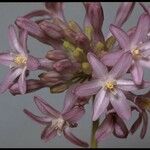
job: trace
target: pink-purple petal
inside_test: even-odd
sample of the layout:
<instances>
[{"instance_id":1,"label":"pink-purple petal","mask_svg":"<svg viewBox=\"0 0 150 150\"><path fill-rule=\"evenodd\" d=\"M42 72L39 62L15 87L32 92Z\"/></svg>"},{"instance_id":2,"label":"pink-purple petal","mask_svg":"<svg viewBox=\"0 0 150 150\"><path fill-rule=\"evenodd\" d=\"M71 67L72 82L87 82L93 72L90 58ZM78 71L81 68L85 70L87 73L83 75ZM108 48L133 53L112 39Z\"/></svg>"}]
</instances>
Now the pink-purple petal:
<instances>
[{"instance_id":1,"label":"pink-purple petal","mask_svg":"<svg viewBox=\"0 0 150 150\"><path fill-rule=\"evenodd\" d=\"M27 87L26 86L26 66L22 71L22 72L18 80L18 83L21 94L25 94L26 92Z\"/></svg>"},{"instance_id":2,"label":"pink-purple petal","mask_svg":"<svg viewBox=\"0 0 150 150\"><path fill-rule=\"evenodd\" d=\"M12 84L17 77L22 73L22 69L14 69L16 70L12 70L8 72L5 78L2 82L0 86L0 92L2 93L6 91Z\"/></svg>"},{"instance_id":3,"label":"pink-purple petal","mask_svg":"<svg viewBox=\"0 0 150 150\"><path fill-rule=\"evenodd\" d=\"M115 110L118 115L119 116L124 119L129 120L131 116L131 109L127 100L125 96L122 91L118 89L117 92L117 94L115 95L111 95L110 98L111 103Z\"/></svg>"},{"instance_id":4,"label":"pink-purple petal","mask_svg":"<svg viewBox=\"0 0 150 150\"><path fill-rule=\"evenodd\" d=\"M95 134L95 137L98 142L100 142L105 139L109 136L110 136L110 135L113 131L113 121L111 117L112 116L107 116L109 117L106 117L102 123L100 125L97 130Z\"/></svg>"},{"instance_id":5,"label":"pink-purple petal","mask_svg":"<svg viewBox=\"0 0 150 150\"><path fill-rule=\"evenodd\" d=\"M109 54L105 54L101 59L101 60L105 65L110 66L114 66L122 55L123 55L124 51L120 50L116 50L118 51L107 53Z\"/></svg>"},{"instance_id":6,"label":"pink-purple petal","mask_svg":"<svg viewBox=\"0 0 150 150\"><path fill-rule=\"evenodd\" d=\"M110 25L110 30L113 35L117 40L120 46L123 50L130 50L128 49L130 45L130 43L129 36L121 29L116 26L112 25Z\"/></svg>"},{"instance_id":7,"label":"pink-purple petal","mask_svg":"<svg viewBox=\"0 0 150 150\"><path fill-rule=\"evenodd\" d=\"M84 147L88 147L89 146L88 143L87 143L83 141L82 141L76 137L76 136L71 133L69 128L65 128L63 132L64 133L64 137L70 141L72 143L79 146Z\"/></svg>"},{"instance_id":8,"label":"pink-purple petal","mask_svg":"<svg viewBox=\"0 0 150 150\"><path fill-rule=\"evenodd\" d=\"M132 76L135 83L135 84L140 85L142 83L143 79L143 69L139 62L140 61L138 61L134 62L134 64L132 66L130 71L131 71Z\"/></svg>"},{"instance_id":9,"label":"pink-purple petal","mask_svg":"<svg viewBox=\"0 0 150 150\"><path fill-rule=\"evenodd\" d=\"M16 30L15 32L15 27L12 25L10 25L9 28L9 41L11 48L13 51L17 51L19 53L24 54L24 50L20 43L19 42L18 38L17 37Z\"/></svg>"},{"instance_id":10,"label":"pink-purple petal","mask_svg":"<svg viewBox=\"0 0 150 150\"><path fill-rule=\"evenodd\" d=\"M46 143L47 142L51 140L55 137L56 137L57 133L57 130L52 127L51 128L51 123L49 126L48 124L42 132L41 137L42 141L43 139Z\"/></svg>"},{"instance_id":11,"label":"pink-purple petal","mask_svg":"<svg viewBox=\"0 0 150 150\"><path fill-rule=\"evenodd\" d=\"M109 95L107 95L106 90L102 88L96 95L94 102L93 111L93 115L92 120L94 121L98 119L101 114L105 111L109 103Z\"/></svg>"},{"instance_id":12,"label":"pink-purple petal","mask_svg":"<svg viewBox=\"0 0 150 150\"><path fill-rule=\"evenodd\" d=\"M134 48L136 44L137 45L140 41L141 43L149 31L150 27L150 16L146 14L142 14L144 15L141 15L138 21L138 24L134 35L133 39L131 43L131 47Z\"/></svg>"},{"instance_id":13,"label":"pink-purple petal","mask_svg":"<svg viewBox=\"0 0 150 150\"><path fill-rule=\"evenodd\" d=\"M87 55L88 60L93 70L93 73L96 78L97 76L97 78L106 76L106 75L108 72L107 67L97 58L96 57L93 53L89 52Z\"/></svg>"},{"instance_id":14,"label":"pink-purple petal","mask_svg":"<svg viewBox=\"0 0 150 150\"><path fill-rule=\"evenodd\" d=\"M87 96L94 95L98 92L101 87L102 84L100 80L96 79L95 80L89 81L85 83L84 83L81 85L77 86L77 88L75 90L75 94L78 96L84 97Z\"/></svg>"},{"instance_id":15,"label":"pink-purple petal","mask_svg":"<svg viewBox=\"0 0 150 150\"><path fill-rule=\"evenodd\" d=\"M23 110L25 114L31 118L32 120L37 122L43 125L51 124L51 119L48 117L40 117L35 115L29 111L25 109Z\"/></svg>"},{"instance_id":16,"label":"pink-purple petal","mask_svg":"<svg viewBox=\"0 0 150 150\"><path fill-rule=\"evenodd\" d=\"M124 75L126 74L124 73L128 73L127 72L130 67L132 63L132 58L130 53L128 52L127 52L122 55L114 66L109 73L113 78L119 78L123 76Z\"/></svg>"},{"instance_id":17,"label":"pink-purple petal","mask_svg":"<svg viewBox=\"0 0 150 150\"><path fill-rule=\"evenodd\" d=\"M45 100L38 96L35 96L34 99L34 101L40 111L44 114L49 116L53 118L56 118L60 116L60 113L46 102Z\"/></svg>"}]
</instances>

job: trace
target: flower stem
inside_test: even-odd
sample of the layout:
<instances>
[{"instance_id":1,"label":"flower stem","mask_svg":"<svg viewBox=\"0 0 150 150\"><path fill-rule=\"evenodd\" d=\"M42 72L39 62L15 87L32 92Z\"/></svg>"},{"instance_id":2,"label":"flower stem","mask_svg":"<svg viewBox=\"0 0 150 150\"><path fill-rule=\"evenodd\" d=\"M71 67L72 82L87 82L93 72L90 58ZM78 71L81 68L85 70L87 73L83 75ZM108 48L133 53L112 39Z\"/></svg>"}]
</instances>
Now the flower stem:
<instances>
[{"instance_id":1,"label":"flower stem","mask_svg":"<svg viewBox=\"0 0 150 150\"><path fill-rule=\"evenodd\" d=\"M91 138L91 148L97 148L97 142L95 138L95 133L97 129L99 124L99 120L95 120L97 121L93 121L92 124Z\"/></svg>"}]
</instances>

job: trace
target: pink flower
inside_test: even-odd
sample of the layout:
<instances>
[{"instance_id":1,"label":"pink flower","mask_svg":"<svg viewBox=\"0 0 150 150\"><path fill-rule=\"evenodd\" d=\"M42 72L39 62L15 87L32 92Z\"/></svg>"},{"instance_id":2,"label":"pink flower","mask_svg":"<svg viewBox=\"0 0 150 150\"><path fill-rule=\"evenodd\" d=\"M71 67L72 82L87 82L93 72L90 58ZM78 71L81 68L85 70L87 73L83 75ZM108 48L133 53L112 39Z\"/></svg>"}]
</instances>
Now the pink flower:
<instances>
[{"instance_id":1,"label":"pink flower","mask_svg":"<svg viewBox=\"0 0 150 150\"><path fill-rule=\"evenodd\" d=\"M127 52L131 54L132 55L127 55L132 58L131 66L131 70L130 70L133 77L134 82L138 85L139 85L142 83L143 79L143 70L142 66L149 68L150 66L150 56L149 58L150 53L149 48L150 50L150 43L149 41L145 42L143 42L145 39L150 28L150 19L149 15L145 14L144 14L140 16L137 27L135 32L132 36L128 36L123 30L113 25L110 26L110 30L115 38L116 38L119 44L122 49L122 51L115 52L110 54L106 55L107 59L105 58L102 59L107 61L108 64L109 60L112 60L113 56L115 56L115 59L118 60L121 56L123 53ZM111 62L113 61L109 61Z\"/></svg>"},{"instance_id":2,"label":"pink flower","mask_svg":"<svg viewBox=\"0 0 150 150\"><path fill-rule=\"evenodd\" d=\"M107 67L100 61L91 53L88 53L87 57L88 57L89 64L90 63L93 70L93 80L87 82L76 88L76 95L83 97L84 96L96 95L94 102L94 106L93 111L94 111L93 116L93 120L96 120L106 109L109 103L110 102L119 116L124 119L129 119L131 115L131 112L130 107L123 92L121 91L131 91L137 89L137 88L132 80L126 80L121 77L129 70L130 64L132 60L129 53L125 53L111 70L112 71L108 72Z\"/></svg>"},{"instance_id":3,"label":"pink flower","mask_svg":"<svg viewBox=\"0 0 150 150\"><path fill-rule=\"evenodd\" d=\"M14 26L10 24L9 29L9 40L11 48L11 50L10 52L0 53L0 64L3 64L9 67L10 69L10 70L1 84L0 88L0 92L5 92L14 82L18 77L18 84L20 92L23 94L26 92L26 78L28 71L32 71L38 69L38 68L40 65L38 59L28 54L28 51L26 45L27 33L24 29L24 31L19 31L20 35L17 39L17 37Z\"/></svg>"},{"instance_id":4,"label":"pink flower","mask_svg":"<svg viewBox=\"0 0 150 150\"><path fill-rule=\"evenodd\" d=\"M45 141L45 142L49 141L57 135L59 135L63 134L65 138L74 144L83 147L88 147L88 145L87 143L82 141L75 136L70 132L70 129L75 127L78 125L77 122L78 121L79 121L84 114L85 112L84 108L82 107L77 106L65 113L62 113L58 111L51 106L42 99L43 98L38 97L34 97L34 101L38 108L44 115L43 117L40 117L33 114L29 111L25 109L24 110L25 114L27 114L30 118L39 123L46 126L41 135L41 139Z\"/></svg>"}]
</instances>

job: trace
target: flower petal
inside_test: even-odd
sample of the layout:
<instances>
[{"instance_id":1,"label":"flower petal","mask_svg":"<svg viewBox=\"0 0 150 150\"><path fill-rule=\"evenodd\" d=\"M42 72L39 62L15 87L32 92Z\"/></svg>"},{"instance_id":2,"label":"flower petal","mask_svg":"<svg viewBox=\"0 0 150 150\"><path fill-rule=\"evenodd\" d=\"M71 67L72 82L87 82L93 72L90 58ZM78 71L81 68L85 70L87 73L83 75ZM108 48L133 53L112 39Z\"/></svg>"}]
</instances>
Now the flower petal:
<instances>
[{"instance_id":1,"label":"flower petal","mask_svg":"<svg viewBox=\"0 0 150 150\"><path fill-rule=\"evenodd\" d=\"M97 130L95 134L95 137L98 142L100 142L105 139L109 136L110 136L110 135L113 131L113 122L112 117L108 115L100 125Z\"/></svg>"},{"instance_id":2,"label":"flower petal","mask_svg":"<svg viewBox=\"0 0 150 150\"><path fill-rule=\"evenodd\" d=\"M18 83L21 94L25 94L26 92L26 87L27 89L26 84L26 66L22 71L22 72L18 80Z\"/></svg>"},{"instance_id":3,"label":"flower petal","mask_svg":"<svg viewBox=\"0 0 150 150\"><path fill-rule=\"evenodd\" d=\"M130 130L131 134L134 134L137 130L141 124L142 120L142 115L140 114L137 119L131 127Z\"/></svg>"},{"instance_id":4,"label":"flower petal","mask_svg":"<svg viewBox=\"0 0 150 150\"><path fill-rule=\"evenodd\" d=\"M122 90L127 91L133 91L138 89L135 85L135 83L131 80L126 80L120 79L118 80L117 81L117 87Z\"/></svg>"},{"instance_id":5,"label":"flower petal","mask_svg":"<svg viewBox=\"0 0 150 150\"><path fill-rule=\"evenodd\" d=\"M130 53L128 52L127 52L123 54L114 66L109 73L111 76L111 77L115 78L119 78L123 76L124 75L126 74L124 73L128 73L127 72L130 67L132 63L132 58Z\"/></svg>"},{"instance_id":6,"label":"flower petal","mask_svg":"<svg viewBox=\"0 0 150 150\"><path fill-rule=\"evenodd\" d=\"M97 80L94 80L84 83L76 88L75 93L77 95L82 97L83 95L83 97L88 96L95 95L101 87L101 83L102 84L100 80L96 79Z\"/></svg>"},{"instance_id":7,"label":"flower petal","mask_svg":"<svg viewBox=\"0 0 150 150\"><path fill-rule=\"evenodd\" d=\"M17 36L15 29L16 28L12 25L10 25L9 28L9 41L11 48L13 51L17 51L18 53L25 54L24 50L20 44L18 39Z\"/></svg>"},{"instance_id":8,"label":"flower petal","mask_svg":"<svg viewBox=\"0 0 150 150\"><path fill-rule=\"evenodd\" d=\"M79 146L84 147L88 147L89 146L88 143L87 143L83 141L82 141L75 136L71 133L69 128L65 128L65 130L63 130L64 136L64 137L70 141L72 143Z\"/></svg>"},{"instance_id":9,"label":"flower petal","mask_svg":"<svg viewBox=\"0 0 150 150\"><path fill-rule=\"evenodd\" d=\"M107 107L109 103L109 95L106 94L106 90L105 90L102 88L96 95L94 102L93 111L93 119L92 117L93 121L94 121L98 119L100 115L104 112Z\"/></svg>"},{"instance_id":10,"label":"flower petal","mask_svg":"<svg viewBox=\"0 0 150 150\"><path fill-rule=\"evenodd\" d=\"M45 141L46 142L52 140L57 134L57 130L52 127L50 126L52 125L50 125L46 126L46 127L43 131L41 135L41 139Z\"/></svg>"},{"instance_id":11,"label":"flower petal","mask_svg":"<svg viewBox=\"0 0 150 150\"><path fill-rule=\"evenodd\" d=\"M16 78L22 73L22 69L16 69L12 71L9 71L5 78L2 82L0 86L0 92L2 93L6 91L11 85Z\"/></svg>"},{"instance_id":12,"label":"flower petal","mask_svg":"<svg viewBox=\"0 0 150 150\"><path fill-rule=\"evenodd\" d=\"M106 66L97 58L96 59L96 55L95 57L94 54L90 52L87 54L87 56L88 60L91 65L92 68L94 73L94 76L98 78L101 77L106 76L106 75L108 71Z\"/></svg>"},{"instance_id":13,"label":"flower petal","mask_svg":"<svg viewBox=\"0 0 150 150\"><path fill-rule=\"evenodd\" d=\"M130 43L129 36L126 34L128 33L126 33L121 29L116 26L112 25L110 25L110 30L113 35L117 40L120 46L123 50L130 50L128 49L130 45Z\"/></svg>"},{"instance_id":14,"label":"flower petal","mask_svg":"<svg viewBox=\"0 0 150 150\"><path fill-rule=\"evenodd\" d=\"M77 96L74 94L75 90L75 89L77 86L78 85L74 85L70 87L69 88L66 93L64 101L64 105L62 113L63 112L64 113L71 109L73 107L77 100Z\"/></svg>"},{"instance_id":15,"label":"flower petal","mask_svg":"<svg viewBox=\"0 0 150 150\"><path fill-rule=\"evenodd\" d=\"M44 125L47 124L51 124L51 119L48 117L40 117L35 115L29 111L25 109L23 110L26 115L28 116L33 120L39 123Z\"/></svg>"},{"instance_id":16,"label":"flower petal","mask_svg":"<svg viewBox=\"0 0 150 150\"><path fill-rule=\"evenodd\" d=\"M113 132L116 137L121 138L127 138L128 134L128 129L123 121L120 117L117 117L116 120L114 128L114 132Z\"/></svg>"},{"instance_id":17,"label":"flower petal","mask_svg":"<svg viewBox=\"0 0 150 150\"><path fill-rule=\"evenodd\" d=\"M44 114L53 117L51 118L56 118L60 116L60 113L51 106L46 102L45 101L45 100L38 96L34 96L34 101L40 111Z\"/></svg>"},{"instance_id":18,"label":"flower petal","mask_svg":"<svg viewBox=\"0 0 150 150\"><path fill-rule=\"evenodd\" d=\"M142 129L140 135L140 136L142 140L145 136L148 126L148 116L146 112L144 110L143 113L143 124Z\"/></svg>"},{"instance_id":19,"label":"flower petal","mask_svg":"<svg viewBox=\"0 0 150 150\"><path fill-rule=\"evenodd\" d=\"M101 59L101 60L105 65L110 66L114 66L122 55L123 55L124 51L120 50L116 50L118 51L107 53L109 54L104 55Z\"/></svg>"},{"instance_id":20,"label":"flower petal","mask_svg":"<svg viewBox=\"0 0 150 150\"><path fill-rule=\"evenodd\" d=\"M147 34L150 28L149 25L150 27L150 19L149 15L145 14L141 15L138 21L138 23L135 33L133 37L133 39L131 43L131 47L134 48L135 48L135 44L136 46L139 42L143 41L143 40L147 35Z\"/></svg>"},{"instance_id":21,"label":"flower petal","mask_svg":"<svg viewBox=\"0 0 150 150\"><path fill-rule=\"evenodd\" d=\"M121 3L117 11L115 20L114 24L119 27L121 27L127 20L131 14L134 8L135 4L134 2L125 2Z\"/></svg>"},{"instance_id":22,"label":"flower petal","mask_svg":"<svg viewBox=\"0 0 150 150\"><path fill-rule=\"evenodd\" d=\"M119 116L124 119L129 120L131 116L131 109L125 96L122 91L118 89L117 92L117 94L115 95L111 95L110 98L111 103L115 110L118 115Z\"/></svg>"},{"instance_id":23,"label":"flower petal","mask_svg":"<svg viewBox=\"0 0 150 150\"><path fill-rule=\"evenodd\" d=\"M81 118L85 113L85 109L82 107L74 106L76 107L72 108L69 112L63 114L63 118L67 121L76 123L77 121L81 119Z\"/></svg>"},{"instance_id":24,"label":"flower petal","mask_svg":"<svg viewBox=\"0 0 150 150\"><path fill-rule=\"evenodd\" d=\"M143 79L143 69L139 62L137 61L136 61L131 68L131 72L134 82L138 85L140 85L142 83Z\"/></svg>"}]
</instances>

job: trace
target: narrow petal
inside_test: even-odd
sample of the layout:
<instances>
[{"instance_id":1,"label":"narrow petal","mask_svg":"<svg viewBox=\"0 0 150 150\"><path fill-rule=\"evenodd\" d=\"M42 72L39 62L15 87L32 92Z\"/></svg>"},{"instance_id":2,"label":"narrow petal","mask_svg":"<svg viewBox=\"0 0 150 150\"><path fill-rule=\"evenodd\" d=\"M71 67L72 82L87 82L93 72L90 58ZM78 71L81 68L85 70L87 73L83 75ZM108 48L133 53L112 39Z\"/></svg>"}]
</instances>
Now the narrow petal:
<instances>
[{"instance_id":1,"label":"narrow petal","mask_svg":"<svg viewBox=\"0 0 150 150\"><path fill-rule=\"evenodd\" d=\"M71 109L73 107L77 100L77 96L74 94L75 90L75 88L78 86L76 85L70 87L69 88L66 93L64 101L64 105L62 113L63 112L64 113Z\"/></svg>"},{"instance_id":2,"label":"narrow petal","mask_svg":"<svg viewBox=\"0 0 150 150\"><path fill-rule=\"evenodd\" d=\"M28 32L26 30L20 29L19 32L19 40L21 45L24 50L24 51L27 55L28 51L27 48L27 44Z\"/></svg>"},{"instance_id":3,"label":"narrow petal","mask_svg":"<svg viewBox=\"0 0 150 150\"><path fill-rule=\"evenodd\" d=\"M123 121L120 117L117 117L116 120L114 128L114 135L119 138L127 138L128 134L128 129Z\"/></svg>"},{"instance_id":4,"label":"narrow petal","mask_svg":"<svg viewBox=\"0 0 150 150\"><path fill-rule=\"evenodd\" d=\"M79 146L84 147L88 147L89 146L88 143L87 143L83 141L82 141L75 136L71 133L69 128L65 128L64 132L63 130L64 136L64 137L70 141L72 143Z\"/></svg>"},{"instance_id":5,"label":"narrow petal","mask_svg":"<svg viewBox=\"0 0 150 150\"><path fill-rule=\"evenodd\" d=\"M53 117L51 118L56 118L60 116L60 113L51 106L46 102L45 101L45 100L38 96L35 96L34 99L34 101L40 111L44 114Z\"/></svg>"},{"instance_id":6,"label":"narrow petal","mask_svg":"<svg viewBox=\"0 0 150 150\"><path fill-rule=\"evenodd\" d=\"M93 111L93 119L92 117L93 121L94 121L98 119L100 115L104 112L107 107L109 103L109 95L106 94L106 90L105 90L102 88L96 95L94 102Z\"/></svg>"},{"instance_id":7,"label":"narrow petal","mask_svg":"<svg viewBox=\"0 0 150 150\"><path fill-rule=\"evenodd\" d=\"M98 92L101 87L102 84L100 80L94 80L84 83L76 88L75 93L77 95L82 97L83 95L83 97L88 96L94 95Z\"/></svg>"},{"instance_id":8,"label":"narrow petal","mask_svg":"<svg viewBox=\"0 0 150 150\"><path fill-rule=\"evenodd\" d=\"M22 72L19 78L18 83L21 94L25 94L26 92L26 87L27 89L26 84L26 75L25 77L26 73L26 66L22 71Z\"/></svg>"},{"instance_id":9,"label":"narrow petal","mask_svg":"<svg viewBox=\"0 0 150 150\"><path fill-rule=\"evenodd\" d=\"M134 134L140 126L142 122L142 115L140 114L137 119L131 127L130 130L131 134Z\"/></svg>"},{"instance_id":10,"label":"narrow petal","mask_svg":"<svg viewBox=\"0 0 150 150\"><path fill-rule=\"evenodd\" d=\"M142 129L140 135L141 139L143 139L144 138L147 131L148 125L148 117L147 112L144 111L143 114L143 124Z\"/></svg>"},{"instance_id":11,"label":"narrow petal","mask_svg":"<svg viewBox=\"0 0 150 150\"><path fill-rule=\"evenodd\" d=\"M124 119L129 120L131 116L131 109L125 96L122 92L122 91L118 89L117 92L117 94L115 95L111 95L110 98L111 103L115 110L118 115L119 116Z\"/></svg>"},{"instance_id":12,"label":"narrow petal","mask_svg":"<svg viewBox=\"0 0 150 150\"><path fill-rule=\"evenodd\" d=\"M112 25L110 25L110 30L113 35L117 40L120 46L123 50L130 50L128 49L130 45L130 43L129 36L126 34L128 33L126 33L121 29L116 26Z\"/></svg>"},{"instance_id":13,"label":"narrow petal","mask_svg":"<svg viewBox=\"0 0 150 150\"><path fill-rule=\"evenodd\" d=\"M25 114L31 118L32 120L37 122L43 125L47 124L51 124L51 119L48 117L40 117L35 115L29 111L25 109L23 110Z\"/></svg>"},{"instance_id":14,"label":"narrow petal","mask_svg":"<svg viewBox=\"0 0 150 150\"><path fill-rule=\"evenodd\" d=\"M134 82L131 80L127 80L119 79L121 80L117 80L117 87L122 90L127 91L133 91L138 89Z\"/></svg>"},{"instance_id":15,"label":"narrow petal","mask_svg":"<svg viewBox=\"0 0 150 150\"><path fill-rule=\"evenodd\" d=\"M110 115L108 118L108 115L100 125L97 130L95 134L95 137L98 142L100 142L105 139L109 136L110 136L113 131L113 121Z\"/></svg>"},{"instance_id":16,"label":"narrow petal","mask_svg":"<svg viewBox=\"0 0 150 150\"><path fill-rule=\"evenodd\" d=\"M4 61L2 60L6 61L4 60L11 61L13 60L13 55L12 57L11 53L6 53L2 52L4 53L0 53L0 61Z\"/></svg>"},{"instance_id":17,"label":"narrow petal","mask_svg":"<svg viewBox=\"0 0 150 150\"><path fill-rule=\"evenodd\" d=\"M9 42L11 47L13 51L16 51L22 54L26 54L24 52L24 50L19 42L18 37L17 39L17 35L15 29L13 25L10 25L9 28Z\"/></svg>"},{"instance_id":18,"label":"narrow petal","mask_svg":"<svg viewBox=\"0 0 150 150\"><path fill-rule=\"evenodd\" d=\"M0 86L0 92L2 93L6 91L11 85L16 78L22 73L22 69L17 69L9 72L8 73L3 81Z\"/></svg>"},{"instance_id":19,"label":"narrow petal","mask_svg":"<svg viewBox=\"0 0 150 150\"><path fill-rule=\"evenodd\" d=\"M101 59L101 60L105 65L110 66L114 66L122 55L123 55L124 51L120 50L117 51L108 53L109 54L104 55Z\"/></svg>"},{"instance_id":20,"label":"narrow petal","mask_svg":"<svg viewBox=\"0 0 150 150\"><path fill-rule=\"evenodd\" d=\"M106 75L108 71L106 66L97 58L95 57L97 56L93 56L95 55L89 52L87 55L88 60L91 65L92 68L94 73L95 77L97 77L97 78L106 76Z\"/></svg>"},{"instance_id":21,"label":"narrow petal","mask_svg":"<svg viewBox=\"0 0 150 150\"><path fill-rule=\"evenodd\" d=\"M139 62L137 61L136 61L131 68L131 72L133 79L135 83L135 84L140 85L142 83L143 77L143 69Z\"/></svg>"},{"instance_id":22,"label":"narrow petal","mask_svg":"<svg viewBox=\"0 0 150 150\"><path fill-rule=\"evenodd\" d=\"M119 78L123 76L124 75L126 74L124 73L128 73L127 72L130 67L132 63L132 58L130 53L128 52L127 52L123 54L114 66L109 73L111 77L115 78Z\"/></svg>"},{"instance_id":23,"label":"narrow petal","mask_svg":"<svg viewBox=\"0 0 150 150\"><path fill-rule=\"evenodd\" d=\"M134 2L125 2L121 3L117 11L115 20L114 24L119 27L121 27L127 20L131 14L134 8L135 4Z\"/></svg>"},{"instance_id":24,"label":"narrow petal","mask_svg":"<svg viewBox=\"0 0 150 150\"><path fill-rule=\"evenodd\" d=\"M45 141L46 142L47 142L53 139L57 134L57 130L52 127L50 126L52 125L50 125L46 126L46 127L43 131L41 135L41 139Z\"/></svg>"},{"instance_id":25,"label":"narrow petal","mask_svg":"<svg viewBox=\"0 0 150 150\"><path fill-rule=\"evenodd\" d=\"M149 15L145 14L141 15L138 21L137 27L132 41L131 44L132 44L131 47L135 48L133 47L139 43L139 42L143 41L143 40L147 35L148 31L149 33L150 25L150 19Z\"/></svg>"},{"instance_id":26,"label":"narrow petal","mask_svg":"<svg viewBox=\"0 0 150 150\"><path fill-rule=\"evenodd\" d=\"M73 108L68 112L64 114L63 113L63 118L67 121L76 123L77 121L81 119L81 118L85 113L85 109L82 107L75 106L74 108Z\"/></svg>"}]
</instances>

